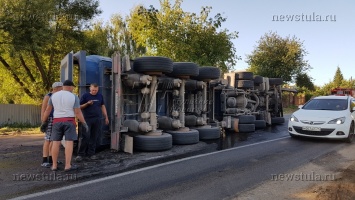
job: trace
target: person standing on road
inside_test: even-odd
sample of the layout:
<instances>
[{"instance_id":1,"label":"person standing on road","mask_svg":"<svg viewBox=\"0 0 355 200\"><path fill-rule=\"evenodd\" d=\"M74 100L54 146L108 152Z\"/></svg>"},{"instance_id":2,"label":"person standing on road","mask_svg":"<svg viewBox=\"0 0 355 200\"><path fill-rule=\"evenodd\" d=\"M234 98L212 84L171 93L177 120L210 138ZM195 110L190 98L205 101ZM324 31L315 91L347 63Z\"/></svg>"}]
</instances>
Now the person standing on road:
<instances>
[{"instance_id":1,"label":"person standing on road","mask_svg":"<svg viewBox=\"0 0 355 200\"><path fill-rule=\"evenodd\" d=\"M79 168L75 165L72 165L71 162L73 150L73 141L78 139L77 138L75 116L76 116L82 124L84 129L88 130L86 122L80 108L79 100L78 96L74 95L72 92L75 86L71 80L66 80L63 84L63 90L60 91L53 94L49 100L48 105L46 109L42 118L42 126L46 122L54 106L52 134L51 136L52 146L52 158L53 160L52 171L57 171L57 164L60 146L63 136L65 136L65 166L64 171L76 170Z\"/></svg>"},{"instance_id":2,"label":"person standing on road","mask_svg":"<svg viewBox=\"0 0 355 200\"><path fill-rule=\"evenodd\" d=\"M52 164L52 156L51 151L52 143L50 142L50 138L52 130L53 118L53 114L54 110L53 109L49 116L47 122L47 126L42 129L41 132L45 133L43 148L43 158L41 166L44 167L49 168ZM42 118L46 109L49 100L52 94L53 94L58 91L62 90L63 84L62 82L54 82L52 85L52 91L45 95L42 102L41 113L41 118Z\"/></svg>"},{"instance_id":3,"label":"person standing on road","mask_svg":"<svg viewBox=\"0 0 355 200\"><path fill-rule=\"evenodd\" d=\"M102 114L105 119L105 125L109 124L106 108L104 104L103 94L98 93L99 89L98 85L95 83L90 84L90 92L83 94L80 100L80 108L82 109L84 117L86 121L89 128L89 132L83 132L79 139L79 146L78 155L75 160L80 163L85 155L86 156L93 160L97 159L95 153L97 140L99 139L101 130L102 126L101 119L102 121Z\"/></svg>"}]
</instances>

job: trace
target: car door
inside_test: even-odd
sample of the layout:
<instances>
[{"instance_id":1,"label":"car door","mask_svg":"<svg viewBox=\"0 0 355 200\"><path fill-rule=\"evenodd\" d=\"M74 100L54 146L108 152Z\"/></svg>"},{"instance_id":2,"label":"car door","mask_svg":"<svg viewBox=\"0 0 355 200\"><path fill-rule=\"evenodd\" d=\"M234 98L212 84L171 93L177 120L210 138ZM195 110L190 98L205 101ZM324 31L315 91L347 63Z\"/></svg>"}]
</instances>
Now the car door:
<instances>
[{"instance_id":1,"label":"car door","mask_svg":"<svg viewBox=\"0 0 355 200\"><path fill-rule=\"evenodd\" d=\"M351 114L353 120L355 120L355 99L353 98L351 98L350 106L350 110Z\"/></svg>"}]
</instances>

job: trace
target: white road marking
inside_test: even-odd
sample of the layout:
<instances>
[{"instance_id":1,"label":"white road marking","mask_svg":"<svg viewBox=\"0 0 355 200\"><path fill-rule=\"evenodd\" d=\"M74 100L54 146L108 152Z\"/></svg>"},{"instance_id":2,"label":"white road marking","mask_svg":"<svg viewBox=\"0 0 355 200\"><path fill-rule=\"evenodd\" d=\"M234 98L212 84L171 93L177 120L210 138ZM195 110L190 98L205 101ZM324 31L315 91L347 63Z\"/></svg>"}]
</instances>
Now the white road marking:
<instances>
[{"instance_id":1,"label":"white road marking","mask_svg":"<svg viewBox=\"0 0 355 200\"><path fill-rule=\"evenodd\" d=\"M220 153L234 150L257 145L276 141L281 140L288 138L290 138L290 136L285 136L287 137L276 138L278 139L269 140L251 144L246 145L227 149L209 153L198 155L168 162L159 164L152 166L142 168L110 176L89 181L81 183L71 185L59 188L49 190L32 194L26 195L11 199L12 200L20 200L37 197L50 194L52 193L59 192L69 189L71 189L91 184L97 183L108 180L124 176L138 172L139 172L151 169L180 162L188 160L202 157L206 156Z\"/></svg>"}]
</instances>

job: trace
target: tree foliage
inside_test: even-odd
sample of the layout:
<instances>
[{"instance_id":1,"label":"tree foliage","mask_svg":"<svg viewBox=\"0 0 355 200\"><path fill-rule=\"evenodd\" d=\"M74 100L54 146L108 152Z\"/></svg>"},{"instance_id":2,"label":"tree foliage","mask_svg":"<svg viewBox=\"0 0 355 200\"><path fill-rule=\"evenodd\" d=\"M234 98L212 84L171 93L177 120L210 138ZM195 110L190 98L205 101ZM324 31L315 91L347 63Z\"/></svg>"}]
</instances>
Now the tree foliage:
<instances>
[{"instance_id":1,"label":"tree foliage","mask_svg":"<svg viewBox=\"0 0 355 200\"><path fill-rule=\"evenodd\" d=\"M335 74L333 80L334 87L339 87L341 86L343 81L344 81L344 78L339 66L338 66Z\"/></svg>"},{"instance_id":2,"label":"tree foliage","mask_svg":"<svg viewBox=\"0 0 355 200\"><path fill-rule=\"evenodd\" d=\"M307 71L311 68L308 62L305 58L307 54L302 42L294 36L292 38L290 37L283 38L274 32L269 32L262 37L258 42L258 44L250 55L247 55L247 63L250 65L248 70L262 76L269 77L282 78L286 82L294 82L297 77L304 78Z\"/></svg>"},{"instance_id":3,"label":"tree foliage","mask_svg":"<svg viewBox=\"0 0 355 200\"><path fill-rule=\"evenodd\" d=\"M315 87L312 81L312 79L308 74L304 73L301 73L297 75L296 80L296 86L301 88L304 87L311 91L315 90Z\"/></svg>"},{"instance_id":4,"label":"tree foliage","mask_svg":"<svg viewBox=\"0 0 355 200\"><path fill-rule=\"evenodd\" d=\"M139 45L147 48L147 55L156 55L169 57L175 61L183 61L194 62L200 65L207 65L220 67L224 71L226 71L235 65L237 59L236 50L232 40L237 38L238 32L229 33L227 29L221 30L221 24L227 20L218 13L214 18L208 18L212 7L203 7L199 16L195 13L184 12L181 7L182 0L175 0L175 4L171 4L169 0L160 0L161 9L159 11L152 6L146 8L142 6L136 6L131 14L128 23L128 27L134 41Z\"/></svg>"},{"instance_id":5,"label":"tree foliage","mask_svg":"<svg viewBox=\"0 0 355 200\"><path fill-rule=\"evenodd\" d=\"M110 26L108 26L109 34L109 48L111 49L111 53L115 52L115 51L119 52L123 55L128 55L132 58L138 57L145 54L146 53L146 49L144 46L137 44L132 35L129 29L128 25L129 17L127 16L126 15L125 20L120 14L116 14L111 17L110 24Z\"/></svg>"},{"instance_id":6,"label":"tree foliage","mask_svg":"<svg viewBox=\"0 0 355 200\"><path fill-rule=\"evenodd\" d=\"M52 82L59 79L59 66L61 58L67 53L73 50L85 49L85 44L86 37L83 31L90 26L89 21L101 11L98 8L98 1L94 0L21 0L15 1L11 0L0 0L0 68L6 72L10 77L12 81L12 86L18 89L15 93L18 95L25 95L38 102L42 99L44 93L50 89ZM16 100L15 103L23 103Z\"/></svg>"}]
</instances>

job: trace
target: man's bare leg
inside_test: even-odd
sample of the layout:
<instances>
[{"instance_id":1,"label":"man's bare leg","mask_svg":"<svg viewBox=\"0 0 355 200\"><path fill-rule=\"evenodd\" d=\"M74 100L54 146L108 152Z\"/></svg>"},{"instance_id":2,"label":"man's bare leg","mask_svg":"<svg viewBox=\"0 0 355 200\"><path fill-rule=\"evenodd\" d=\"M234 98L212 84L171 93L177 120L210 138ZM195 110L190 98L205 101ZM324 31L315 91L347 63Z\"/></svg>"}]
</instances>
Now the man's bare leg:
<instances>
[{"instance_id":1,"label":"man's bare leg","mask_svg":"<svg viewBox=\"0 0 355 200\"><path fill-rule=\"evenodd\" d=\"M53 169L57 169L57 163L59 154L60 146L60 141L52 141L52 146L51 150L53 163L52 168Z\"/></svg>"},{"instance_id":2,"label":"man's bare leg","mask_svg":"<svg viewBox=\"0 0 355 200\"><path fill-rule=\"evenodd\" d=\"M65 169L70 169L71 167L71 162L73 150L73 141L67 141L66 139L65 144ZM54 160L53 161L54 163Z\"/></svg>"}]
</instances>

